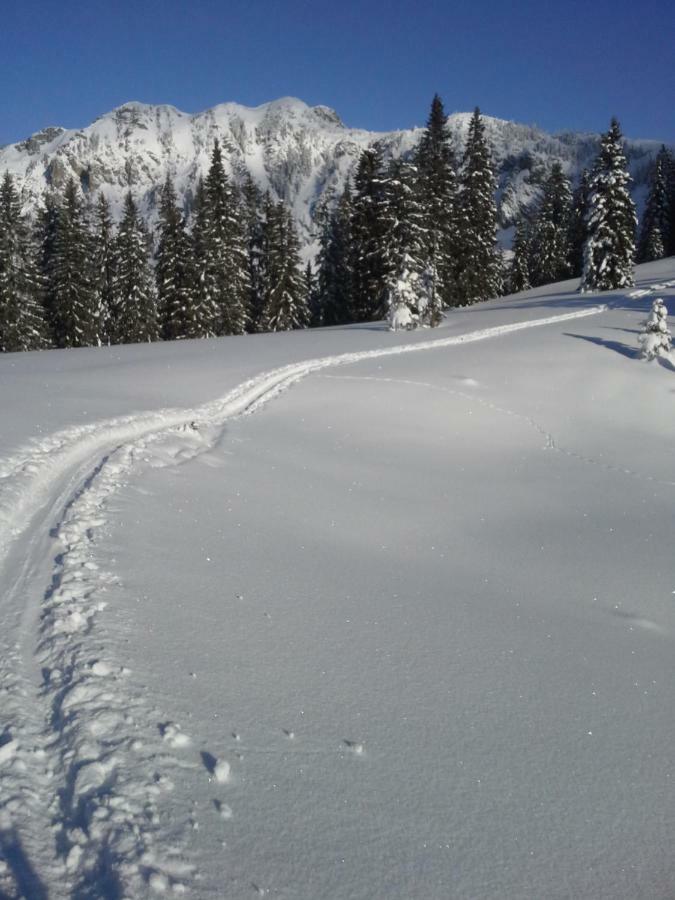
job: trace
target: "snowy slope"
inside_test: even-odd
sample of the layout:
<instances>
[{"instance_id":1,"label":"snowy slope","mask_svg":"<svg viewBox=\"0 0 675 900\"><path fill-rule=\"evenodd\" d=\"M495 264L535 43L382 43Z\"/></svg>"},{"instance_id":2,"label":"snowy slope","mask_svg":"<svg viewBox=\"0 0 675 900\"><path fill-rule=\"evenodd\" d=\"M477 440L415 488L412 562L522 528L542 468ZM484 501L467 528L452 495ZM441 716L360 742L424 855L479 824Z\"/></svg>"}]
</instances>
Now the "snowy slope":
<instances>
[{"instance_id":1,"label":"snowy slope","mask_svg":"<svg viewBox=\"0 0 675 900\"><path fill-rule=\"evenodd\" d=\"M0 462L0 897L145 897L168 891L196 897L570 897L666 897L675 885L671 848L675 827L668 789L673 732L672 475L672 364L645 364L634 358L637 324L655 293L675 303L675 264L669 260L641 267L636 291L580 298L572 282L452 312L440 331L393 336L376 325L174 344L9 355L0 359L4 422Z\"/></svg>"},{"instance_id":2,"label":"snowy slope","mask_svg":"<svg viewBox=\"0 0 675 900\"><path fill-rule=\"evenodd\" d=\"M89 192L104 192L119 215L125 192L131 187L146 217L153 222L156 211L158 189L169 171L176 180L178 192L188 208L200 173L205 175L214 138L221 139L228 168L238 181L248 171L260 186L291 204L305 244L312 241L312 218L316 201L326 193L340 193L362 150L375 140L380 140L388 154L408 153L419 139L420 129L377 133L346 127L334 111L324 106L310 107L296 98L283 98L252 109L230 102L190 116L171 106L128 103L104 115L79 131L51 127L21 142L0 149L0 172L11 171L18 179L26 204L34 207L48 183L60 186L72 176ZM535 127L487 117L487 129L499 173L502 226L509 227L520 209L536 196L537 187L553 160L559 160L573 179L592 162L598 147L598 135L567 133L553 136ZM635 182L636 198L641 205L649 165L660 144L655 141L627 141L627 155ZM461 153L471 115L457 112L447 120L457 152Z\"/></svg>"}]
</instances>

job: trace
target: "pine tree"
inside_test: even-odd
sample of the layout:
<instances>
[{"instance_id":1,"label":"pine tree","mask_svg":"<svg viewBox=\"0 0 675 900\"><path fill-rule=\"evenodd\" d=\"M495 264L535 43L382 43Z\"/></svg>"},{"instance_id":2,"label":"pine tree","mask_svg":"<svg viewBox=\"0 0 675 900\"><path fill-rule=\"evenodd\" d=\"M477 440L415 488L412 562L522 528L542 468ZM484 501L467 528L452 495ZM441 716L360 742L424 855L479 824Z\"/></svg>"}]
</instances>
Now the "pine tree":
<instances>
[{"instance_id":1,"label":"pine tree","mask_svg":"<svg viewBox=\"0 0 675 900\"><path fill-rule=\"evenodd\" d=\"M667 181L668 155L664 146L656 157L650 183L650 187L642 223L636 258L639 263L660 259L665 255L666 249L669 245L670 231L670 212Z\"/></svg>"},{"instance_id":2,"label":"pine tree","mask_svg":"<svg viewBox=\"0 0 675 900\"><path fill-rule=\"evenodd\" d=\"M353 263L352 232L353 201L350 182L348 181L334 211L330 213L324 209L320 217L320 227L318 265L318 291L322 325L328 326L344 324L350 321L354 273Z\"/></svg>"},{"instance_id":3,"label":"pine tree","mask_svg":"<svg viewBox=\"0 0 675 900\"><path fill-rule=\"evenodd\" d=\"M588 234L584 248L584 265L580 288L582 292L610 290L629 286L634 283L633 268L636 220L635 208L628 189L630 178L623 149L623 140L618 121L613 118L609 131L601 137L601 148L591 177L589 204L587 219Z\"/></svg>"},{"instance_id":4,"label":"pine tree","mask_svg":"<svg viewBox=\"0 0 675 900\"><path fill-rule=\"evenodd\" d=\"M511 294L531 289L529 266L530 253L529 236L529 224L524 216L517 221L513 247L513 256L509 275L508 290Z\"/></svg>"},{"instance_id":5,"label":"pine tree","mask_svg":"<svg viewBox=\"0 0 675 900\"><path fill-rule=\"evenodd\" d=\"M571 277L581 277L583 269L584 249L587 237L587 221L590 192L590 175L587 169L583 169L579 185L573 194L572 207L570 217L569 236L568 240L569 252L568 262Z\"/></svg>"},{"instance_id":6,"label":"pine tree","mask_svg":"<svg viewBox=\"0 0 675 900\"><path fill-rule=\"evenodd\" d=\"M384 178L384 197L383 212L387 277L386 302L390 324L394 315L397 322L403 322L407 328L423 325L435 327L442 321L443 303L439 286L440 280L433 264L438 254L428 252L429 231L426 226L426 213L417 188L417 172L414 166L402 160L391 160ZM403 314L404 304L408 310L408 317Z\"/></svg>"},{"instance_id":7,"label":"pine tree","mask_svg":"<svg viewBox=\"0 0 675 900\"><path fill-rule=\"evenodd\" d=\"M104 343L108 343L111 339L113 296L114 266L114 230L108 201L104 195L100 193L94 211L94 219L92 237L92 273L94 304L98 311L99 329L99 338Z\"/></svg>"},{"instance_id":8,"label":"pine tree","mask_svg":"<svg viewBox=\"0 0 675 900\"><path fill-rule=\"evenodd\" d=\"M247 304L249 315L248 329L254 333L258 328L264 302L262 295L261 276L261 270L263 250L263 198L261 192L249 174L245 179L241 192L241 205L247 257L247 266L249 293Z\"/></svg>"},{"instance_id":9,"label":"pine tree","mask_svg":"<svg viewBox=\"0 0 675 900\"><path fill-rule=\"evenodd\" d=\"M485 127L477 107L470 122L467 141L461 169L461 190L459 198L459 271L457 283L457 296L460 303L467 304L489 299L500 295L502 287L502 274L501 259L496 246L497 214L495 199L496 183L485 133Z\"/></svg>"},{"instance_id":10,"label":"pine tree","mask_svg":"<svg viewBox=\"0 0 675 900\"><path fill-rule=\"evenodd\" d=\"M305 285L301 268L299 252L299 243L291 215L282 202L274 204L269 201L264 228L265 236L262 275L264 304L260 321L260 331L281 331L307 327L309 320L309 311L307 307Z\"/></svg>"},{"instance_id":11,"label":"pine tree","mask_svg":"<svg viewBox=\"0 0 675 900\"><path fill-rule=\"evenodd\" d=\"M322 310L319 298L317 279L311 264L308 260L304 270L304 282L305 300L309 317L309 327L319 327L323 324L322 317Z\"/></svg>"},{"instance_id":12,"label":"pine tree","mask_svg":"<svg viewBox=\"0 0 675 900\"><path fill-rule=\"evenodd\" d=\"M201 338L213 335L215 323L212 309L200 302L195 286L196 277L191 242L186 230L184 218L178 206L176 194L172 179L167 175L160 197L158 239L156 255L155 278L158 310L164 339Z\"/></svg>"},{"instance_id":13,"label":"pine tree","mask_svg":"<svg viewBox=\"0 0 675 900\"><path fill-rule=\"evenodd\" d=\"M130 191L125 198L124 212L115 243L115 256L112 313L112 338L115 343L134 343L157 340L159 336L159 327L153 279L149 261L148 238Z\"/></svg>"},{"instance_id":14,"label":"pine tree","mask_svg":"<svg viewBox=\"0 0 675 900\"><path fill-rule=\"evenodd\" d=\"M667 150L664 156L665 160L666 180L668 199L669 212L668 223L668 234L667 245L665 249L668 256L675 255L675 157L671 151Z\"/></svg>"},{"instance_id":15,"label":"pine tree","mask_svg":"<svg viewBox=\"0 0 675 900\"><path fill-rule=\"evenodd\" d=\"M11 175L6 173L0 187L0 352L12 352L39 349L47 346L47 330L40 298L39 281L28 222L22 214L20 200Z\"/></svg>"},{"instance_id":16,"label":"pine tree","mask_svg":"<svg viewBox=\"0 0 675 900\"><path fill-rule=\"evenodd\" d=\"M457 177L454 156L447 127L447 120L440 97L436 94L433 99L427 124L415 154L417 177L416 191L423 215L422 224L426 233L424 269L434 270L437 275L435 291L443 307L451 306L456 300L455 288L458 247Z\"/></svg>"},{"instance_id":17,"label":"pine tree","mask_svg":"<svg viewBox=\"0 0 675 900\"><path fill-rule=\"evenodd\" d=\"M224 170L219 142L215 140L210 167L205 184L205 201L208 223L208 231L206 241L205 278L209 283L212 298L218 310L219 321L218 333L224 335L243 334L246 330L249 319L247 306L250 295L250 287L248 275L248 262L241 214L235 192Z\"/></svg>"},{"instance_id":18,"label":"pine tree","mask_svg":"<svg viewBox=\"0 0 675 900\"><path fill-rule=\"evenodd\" d=\"M569 258L570 252L569 239L572 199L569 181L564 174L560 163L555 162L543 187L543 193L530 232L530 257L529 262L530 278L532 286L538 286L562 280L570 275Z\"/></svg>"},{"instance_id":19,"label":"pine tree","mask_svg":"<svg viewBox=\"0 0 675 900\"><path fill-rule=\"evenodd\" d=\"M85 217L83 203L72 177L66 185L63 197L57 204L52 197L48 197L44 222L47 229L43 241L43 258L45 267L47 306L55 342L58 347L79 347L100 345L101 341L101 329L100 310L95 293L92 266L92 242Z\"/></svg>"},{"instance_id":20,"label":"pine tree","mask_svg":"<svg viewBox=\"0 0 675 900\"><path fill-rule=\"evenodd\" d=\"M668 311L662 298L658 298L653 301L649 317L643 324L643 328L638 337L638 341L641 346L641 357L646 360L652 360L658 357L664 357L669 355L672 349L671 334L667 322Z\"/></svg>"},{"instance_id":21,"label":"pine tree","mask_svg":"<svg viewBox=\"0 0 675 900\"><path fill-rule=\"evenodd\" d=\"M350 319L355 322L371 321L385 315L385 296L388 278L390 274L386 242L385 203L382 150L377 144L363 151L360 157L355 178L355 191L351 227L352 264L353 269Z\"/></svg>"}]
</instances>

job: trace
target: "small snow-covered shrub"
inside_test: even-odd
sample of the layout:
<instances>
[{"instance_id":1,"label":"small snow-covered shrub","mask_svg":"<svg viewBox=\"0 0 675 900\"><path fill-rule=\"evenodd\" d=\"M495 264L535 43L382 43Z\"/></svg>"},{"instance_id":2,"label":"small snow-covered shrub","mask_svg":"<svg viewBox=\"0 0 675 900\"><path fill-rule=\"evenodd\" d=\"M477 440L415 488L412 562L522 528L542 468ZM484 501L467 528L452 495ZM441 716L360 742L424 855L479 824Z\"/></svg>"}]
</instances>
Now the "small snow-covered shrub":
<instances>
[{"instance_id":1,"label":"small snow-covered shrub","mask_svg":"<svg viewBox=\"0 0 675 900\"><path fill-rule=\"evenodd\" d=\"M662 298L656 298L653 303L649 317L643 324L643 332L637 337L641 347L641 355L643 359L652 360L659 356L665 356L671 352L671 336L667 322L668 311Z\"/></svg>"}]
</instances>

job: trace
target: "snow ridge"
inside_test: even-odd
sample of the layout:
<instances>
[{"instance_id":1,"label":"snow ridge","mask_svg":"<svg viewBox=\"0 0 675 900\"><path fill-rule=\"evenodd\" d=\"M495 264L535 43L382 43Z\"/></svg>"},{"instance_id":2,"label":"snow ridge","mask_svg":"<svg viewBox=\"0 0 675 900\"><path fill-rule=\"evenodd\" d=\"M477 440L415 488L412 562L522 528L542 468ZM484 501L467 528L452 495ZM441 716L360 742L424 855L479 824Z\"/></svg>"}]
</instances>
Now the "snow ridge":
<instances>
[{"instance_id":1,"label":"snow ridge","mask_svg":"<svg viewBox=\"0 0 675 900\"><path fill-rule=\"evenodd\" d=\"M480 341L527 329L595 315L608 307L599 305L587 309L410 344L311 359L266 372L241 384L221 399L190 410L171 409L120 418L66 430L28 444L0 463L0 566L19 548L27 561L9 594L31 606L38 629L37 660L43 678L38 691L24 684L13 669L35 649L35 630L23 628L27 653L13 646L0 670L0 688L7 725L0 738L0 786L9 800L1 810L0 828L6 836L21 833L27 861L22 872L10 872L0 858L0 891L10 897L23 894L27 883L38 898L41 883L25 874L38 869L48 877L51 897L145 896L148 891L183 893L195 876L194 867L181 859L181 845L158 847L162 797L173 788L170 770L198 764L177 754L189 752L190 738L150 706L128 672L109 659L96 631L96 620L117 582L113 573L101 571L92 558L96 543L105 536L109 501L134 468L175 465L213 448L229 420L256 412L308 374L365 360ZM44 554L49 554L48 580L45 585Z\"/></svg>"}]
</instances>

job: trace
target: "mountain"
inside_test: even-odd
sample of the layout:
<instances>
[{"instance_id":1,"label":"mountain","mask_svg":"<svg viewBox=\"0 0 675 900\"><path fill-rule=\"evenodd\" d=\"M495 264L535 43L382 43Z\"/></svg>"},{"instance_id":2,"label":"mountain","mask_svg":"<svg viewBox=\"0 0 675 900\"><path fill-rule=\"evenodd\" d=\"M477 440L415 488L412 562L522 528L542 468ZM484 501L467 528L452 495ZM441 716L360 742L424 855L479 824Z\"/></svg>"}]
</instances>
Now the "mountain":
<instances>
[{"instance_id":1,"label":"mountain","mask_svg":"<svg viewBox=\"0 0 675 900\"><path fill-rule=\"evenodd\" d=\"M118 216L127 190L131 188L147 221L152 224L156 215L159 188L169 170L174 178L179 195L189 210L197 180L207 170L214 138L220 139L229 171L239 183L248 171L261 188L290 203L308 256L314 247L313 219L318 199L340 193L362 150L376 140L381 142L387 155L408 154L422 134L420 128L383 133L348 128L333 109L323 106L310 107L299 99L284 98L252 108L229 102L196 114L186 114L171 106L127 102L78 131L51 126L21 142L0 148L0 172L9 171L16 177L26 206L34 209L47 185L61 186L71 176L79 180L86 194L105 193ZM576 179L583 168L591 165L599 144L599 135L569 132L552 135L536 127L485 116L486 125L499 178L500 221L503 241L509 245L510 228L519 212L536 198L539 186L552 162L558 159L572 179ZM638 209L642 204L651 162L660 145L658 141L626 140L626 147ZM448 124L458 156L463 149L470 113L450 114Z\"/></svg>"}]
</instances>

